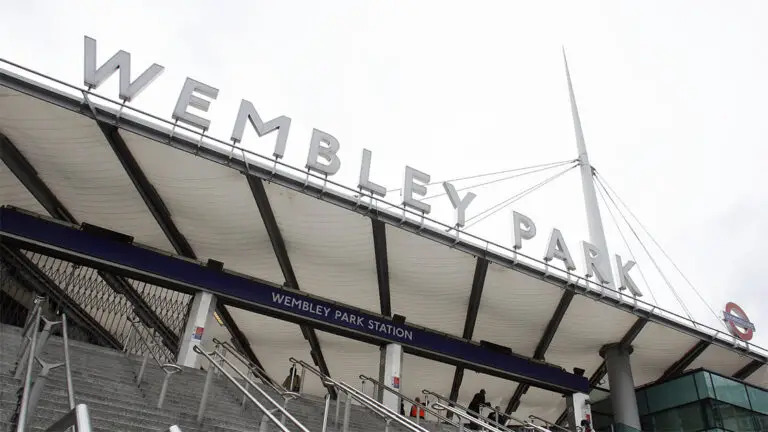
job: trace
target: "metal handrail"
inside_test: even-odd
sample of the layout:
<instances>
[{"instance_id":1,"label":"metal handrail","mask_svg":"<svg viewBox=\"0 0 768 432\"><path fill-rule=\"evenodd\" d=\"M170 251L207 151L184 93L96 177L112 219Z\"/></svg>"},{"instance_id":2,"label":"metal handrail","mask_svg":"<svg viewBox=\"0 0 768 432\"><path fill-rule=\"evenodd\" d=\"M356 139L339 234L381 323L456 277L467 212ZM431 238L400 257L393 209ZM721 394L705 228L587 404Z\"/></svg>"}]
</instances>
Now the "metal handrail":
<instances>
[{"instance_id":1,"label":"metal handrail","mask_svg":"<svg viewBox=\"0 0 768 432\"><path fill-rule=\"evenodd\" d=\"M477 416L477 418L481 418L482 414L469 409L469 408L451 400L437 393L431 391L427 389L423 389L422 394L435 396L439 401L447 402L451 407L455 407L460 409L468 413L473 414ZM486 420L490 423L495 427L499 428L503 431L508 432L512 432L511 430L497 421L493 420ZM527 422L510 415L504 414L508 418L517 422L522 425L525 425ZM498 411L497 414L498 417Z\"/></svg>"},{"instance_id":2,"label":"metal handrail","mask_svg":"<svg viewBox=\"0 0 768 432\"><path fill-rule=\"evenodd\" d=\"M492 432L500 432L507 431L510 429L504 428L500 429L496 426L492 425L484 419L480 417L475 418L467 412L456 408L448 406L440 402L437 402L432 405L436 409L440 409L452 412L456 415L461 417L486 429ZM548 429L543 428L530 422L523 422L522 425L541 432L553 432Z\"/></svg>"},{"instance_id":3,"label":"metal handrail","mask_svg":"<svg viewBox=\"0 0 768 432\"><path fill-rule=\"evenodd\" d=\"M268 375L266 371L246 358L241 354L228 342L219 341L217 338L213 338L214 345L219 346L223 348L230 353L260 379L260 381L272 389L279 394L284 397L288 394L292 398L297 397L296 393L288 391L280 386Z\"/></svg>"},{"instance_id":4,"label":"metal handrail","mask_svg":"<svg viewBox=\"0 0 768 432\"><path fill-rule=\"evenodd\" d=\"M47 429L45 432L65 432L74 426L77 432L92 432L90 418L86 404L79 404L68 413Z\"/></svg>"},{"instance_id":5,"label":"metal handrail","mask_svg":"<svg viewBox=\"0 0 768 432\"><path fill-rule=\"evenodd\" d=\"M26 367L22 397L17 425L17 432L25 432L27 421L30 395L31 391L32 375L34 357L33 352L37 342L37 337L42 309L41 307L37 307L33 316L30 327L31 335L31 340L28 346L29 355L26 360Z\"/></svg>"},{"instance_id":6,"label":"metal handrail","mask_svg":"<svg viewBox=\"0 0 768 432\"><path fill-rule=\"evenodd\" d=\"M441 415L439 412L433 410L427 405L426 400L424 404L418 403L416 401L409 398L403 394L387 386L383 385L377 380L367 376L363 374L359 374L359 378L364 381L368 381L385 390L393 394L410 403L415 406L419 406L424 408L426 412L431 414L441 421L460 427L460 422L458 423Z\"/></svg>"},{"instance_id":7,"label":"metal handrail","mask_svg":"<svg viewBox=\"0 0 768 432\"><path fill-rule=\"evenodd\" d=\"M146 349L146 353L150 355L159 367L165 371L171 373L181 372L182 368L174 363L166 362L161 362L156 353L152 348L158 344L155 342L148 342L143 334L138 329L144 326L139 319L132 320L128 320L131 324L133 332L129 334L126 340L134 333L138 335L139 339Z\"/></svg>"},{"instance_id":8,"label":"metal handrail","mask_svg":"<svg viewBox=\"0 0 768 432\"><path fill-rule=\"evenodd\" d=\"M177 425L173 425L169 427L168 432L182 432L182 431Z\"/></svg>"},{"instance_id":9,"label":"metal handrail","mask_svg":"<svg viewBox=\"0 0 768 432\"><path fill-rule=\"evenodd\" d=\"M152 347L158 344L155 342L148 342L140 330L143 326L138 319L128 320L131 324L131 328L127 336L124 350L127 352L129 348L129 340L132 334L136 334L139 339L146 349L140 370L137 376L136 381L139 386L142 382L150 355L155 362L165 373L157 405L158 409L162 408L167 391L167 389L171 375L182 371L181 367L172 363L164 363L160 361Z\"/></svg>"},{"instance_id":10,"label":"metal handrail","mask_svg":"<svg viewBox=\"0 0 768 432\"><path fill-rule=\"evenodd\" d=\"M207 353L198 346L194 346L193 351L205 357L209 362L209 364L217 369L261 410L265 416L274 422L276 426L284 432L292 432L280 421L260 402L228 372L223 367L216 363L209 353ZM257 386L248 379L243 373L217 352L213 350L212 354L217 355L243 378L250 383L270 402L287 418L299 428L303 432L309 432L309 430L289 413L273 399ZM207 395L207 388L210 382L207 376L206 384L201 401L201 406L199 412L200 415L204 408ZM209 377L212 376L209 369Z\"/></svg>"},{"instance_id":11,"label":"metal handrail","mask_svg":"<svg viewBox=\"0 0 768 432\"><path fill-rule=\"evenodd\" d=\"M559 425L558 425L538 416L531 414L530 416L529 414L529 419L534 420L538 420L544 423L549 428L553 428L553 427L559 430L567 432L572 432L572 431Z\"/></svg>"},{"instance_id":12,"label":"metal handrail","mask_svg":"<svg viewBox=\"0 0 768 432\"><path fill-rule=\"evenodd\" d=\"M393 420L408 429L414 432L429 432L428 430L399 414L362 392L344 382L336 381L321 372L305 362L292 357L288 360L294 364L298 364L311 372L320 378L324 384L332 385L338 389L344 391L348 396L353 398L371 410L388 420Z\"/></svg>"}]
</instances>

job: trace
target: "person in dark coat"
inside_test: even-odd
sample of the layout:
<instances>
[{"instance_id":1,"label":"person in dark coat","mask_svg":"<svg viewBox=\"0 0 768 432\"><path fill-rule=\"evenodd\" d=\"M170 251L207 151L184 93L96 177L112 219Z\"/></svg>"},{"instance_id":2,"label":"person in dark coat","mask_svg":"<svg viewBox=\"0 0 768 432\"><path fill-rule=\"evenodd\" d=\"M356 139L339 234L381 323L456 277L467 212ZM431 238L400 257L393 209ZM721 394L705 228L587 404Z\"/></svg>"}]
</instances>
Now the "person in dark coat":
<instances>
[{"instance_id":1,"label":"person in dark coat","mask_svg":"<svg viewBox=\"0 0 768 432\"><path fill-rule=\"evenodd\" d=\"M288 375L285 379L282 385L286 390L297 393L300 391L301 385L301 380L296 371L295 366L292 366L289 371Z\"/></svg>"},{"instance_id":2,"label":"person in dark coat","mask_svg":"<svg viewBox=\"0 0 768 432\"><path fill-rule=\"evenodd\" d=\"M477 418L480 413L481 406L490 406L490 403L486 402L486 393L485 389L481 389L479 392L474 395L468 407L469 412L467 413L471 416ZM478 430L480 426L475 423L470 423L469 429L474 430Z\"/></svg>"}]
</instances>

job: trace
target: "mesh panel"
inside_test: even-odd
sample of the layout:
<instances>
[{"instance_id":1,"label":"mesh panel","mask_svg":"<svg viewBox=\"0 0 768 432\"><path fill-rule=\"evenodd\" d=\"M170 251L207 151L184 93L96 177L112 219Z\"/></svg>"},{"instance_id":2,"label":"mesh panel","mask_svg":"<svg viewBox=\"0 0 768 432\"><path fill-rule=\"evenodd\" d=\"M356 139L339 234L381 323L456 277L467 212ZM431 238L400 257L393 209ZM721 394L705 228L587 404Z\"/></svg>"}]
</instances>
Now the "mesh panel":
<instances>
[{"instance_id":1,"label":"mesh panel","mask_svg":"<svg viewBox=\"0 0 768 432\"><path fill-rule=\"evenodd\" d=\"M146 352L142 340L151 346L158 360L171 362L176 356L161 343L151 343L159 341L159 337L153 329L147 329L142 324L132 325L136 320L132 303L122 294L117 292L101 277L96 269L79 265L37 253L25 251L25 255L44 273L69 296L108 331L126 345L126 351L130 353L141 353ZM178 335L182 334L188 310L191 304L192 296L135 280L125 279L135 289L148 305L171 330ZM138 339L135 334L129 341L128 336L134 330L142 337Z\"/></svg>"}]
</instances>

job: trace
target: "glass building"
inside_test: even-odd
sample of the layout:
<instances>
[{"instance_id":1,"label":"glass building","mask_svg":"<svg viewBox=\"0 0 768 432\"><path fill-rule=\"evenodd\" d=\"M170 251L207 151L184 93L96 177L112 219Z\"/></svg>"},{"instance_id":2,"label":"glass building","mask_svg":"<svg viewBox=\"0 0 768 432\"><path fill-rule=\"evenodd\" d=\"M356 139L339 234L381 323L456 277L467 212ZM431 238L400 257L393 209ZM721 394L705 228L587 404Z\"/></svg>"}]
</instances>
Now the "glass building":
<instances>
[{"instance_id":1,"label":"glass building","mask_svg":"<svg viewBox=\"0 0 768 432\"><path fill-rule=\"evenodd\" d=\"M661 383L652 384L638 389L636 393L643 432L697 432L701 431L738 432L768 432L768 391L719 374L700 369L688 372L674 379ZM590 395L593 420L596 431L604 432L620 432L613 427L613 412L608 390L596 389Z\"/></svg>"}]
</instances>

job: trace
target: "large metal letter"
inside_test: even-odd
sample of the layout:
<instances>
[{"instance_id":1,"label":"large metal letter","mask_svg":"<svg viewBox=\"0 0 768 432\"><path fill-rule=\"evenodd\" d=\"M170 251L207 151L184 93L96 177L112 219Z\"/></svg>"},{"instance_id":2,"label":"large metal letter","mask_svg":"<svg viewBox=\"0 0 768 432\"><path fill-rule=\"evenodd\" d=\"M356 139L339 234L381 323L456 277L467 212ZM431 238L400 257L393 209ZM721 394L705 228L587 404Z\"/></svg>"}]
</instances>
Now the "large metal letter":
<instances>
[{"instance_id":1,"label":"large metal letter","mask_svg":"<svg viewBox=\"0 0 768 432\"><path fill-rule=\"evenodd\" d=\"M460 228L465 225L465 214L467 208L477 195L472 192L468 192L462 200L458 194L455 187L450 182L444 182L443 186L450 200L452 205L456 212L455 215L455 226Z\"/></svg>"},{"instance_id":2,"label":"large metal letter","mask_svg":"<svg viewBox=\"0 0 768 432\"><path fill-rule=\"evenodd\" d=\"M549 240L546 254L543 260L548 263L552 258L562 260L568 270L572 271L576 269L573 260L565 243L562 234L557 228L553 228Z\"/></svg>"},{"instance_id":3,"label":"large metal letter","mask_svg":"<svg viewBox=\"0 0 768 432\"><path fill-rule=\"evenodd\" d=\"M429 175L406 165L403 192L403 200L402 204L427 214L431 211L431 205L415 199L413 197L414 194L424 196L427 192L426 184L430 182L430 175ZM421 183L414 183L417 181Z\"/></svg>"},{"instance_id":4,"label":"large metal letter","mask_svg":"<svg viewBox=\"0 0 768 432\"><path fill-rule=\"evenodd\" d=\"M119 69L119 98L127 102L129 102L138 95L164 71L165 68L155 63L146 70L133 82L130 81L131 61L131 56L128 52L121 50L116 53L105 63L97 69L96 63L97 59L97 52L96 54L97 42L95 39L85 36L84 49L84 82L87 87L92 88L97 88Z\"/></svg>"},{"instance_id":5,"label":"large metal letter","mask_svg":"<svg viewBox=\"0 0 768 432\"><path fill-rule=\"evenodd\" d=\"M306 166L307 169L314 170L328 176L336 174L340 170L341 163L337 153L340 149L340 145L337 139L331 135L317 129L313 129ZM319 156L327 162L327 164L322 163L318 160Z\"/></svg>"},{"instance_id":6,"label":"large metal letter","mask_svg":"<svg viewBox=\"0 0 768 432\"><path fill-rule=\"evenodd\" d=\"M536 227L533 221L528 217L513 210L513 220L514 242L513 249L518 250L522 248L522 240L531 240L536 234Z\"/></svg>"},{"instance_id":7,"label":"large metal letter","mask_svg":"<svg viewBox=\"0 0 768 432\"><path fill-rule=\"evenodd\" d=\"M582 240L582 248L583 250L586 269L586 277L589 278L596 276L600 283L612 287L612 279L610 263L605 252L599 250L596 246Z\"/></svg>"},{"instance_id":8,"label":"large metal letter","mask_svg":"<svg viewBox=\"0 0 768 432\"><path fill-rule=\"evenodd\" d=\"M642 297L643 293L639 289L631 277L628 272L635 266L635 262L630 260L623 264L620 256L616 253L615 258L619 278L619 290L623 290L628 289L634 297Z\"/></svg>"},{"instance_id":9,"label":"large metal letter","mask_svg":"<svg viewBox=\"0 0 768 432\"><path fill-rule=\"evenodd\" d=\"M242 99L231 137L234 142L242 142L246 121L250 121L259 138L273 131L277 130L278 134L273 154L275 158L284 158L291 121L289 117L285 116L281 116L264 123L253 105L250 101Z\"/></svg>"},{"instance_id":10,"label":"large metal letter","mask_svg":"<svg viewBox=\"0 0 768 432\"><path fill-rule=\"evenodd\" d=\"M172 115L173 120L181 121L190 125L206 130L210 128L210 121L193 114L187 112L187 107L192 107L204 112L207 112L210 106L210 101L201 98L193 94L196 92L213 100L217 99L218 93L218 89L192 79L187 78L178 99Z\"/></svg>"},{"instance_id":11,"label":"large metal letter","mask_svg":"<svg viewBox=\"0 0 768 432\"><path fill-rule=\"evenodd\" d=\"M385 187L371 181L370 178L370 169L372 156L372 152L367 149L363 149L363 156L362 158L360 174L358 186L361 190L367 191L374 195L384 197L387 191Z\"/></svg>"}]
</instances>

